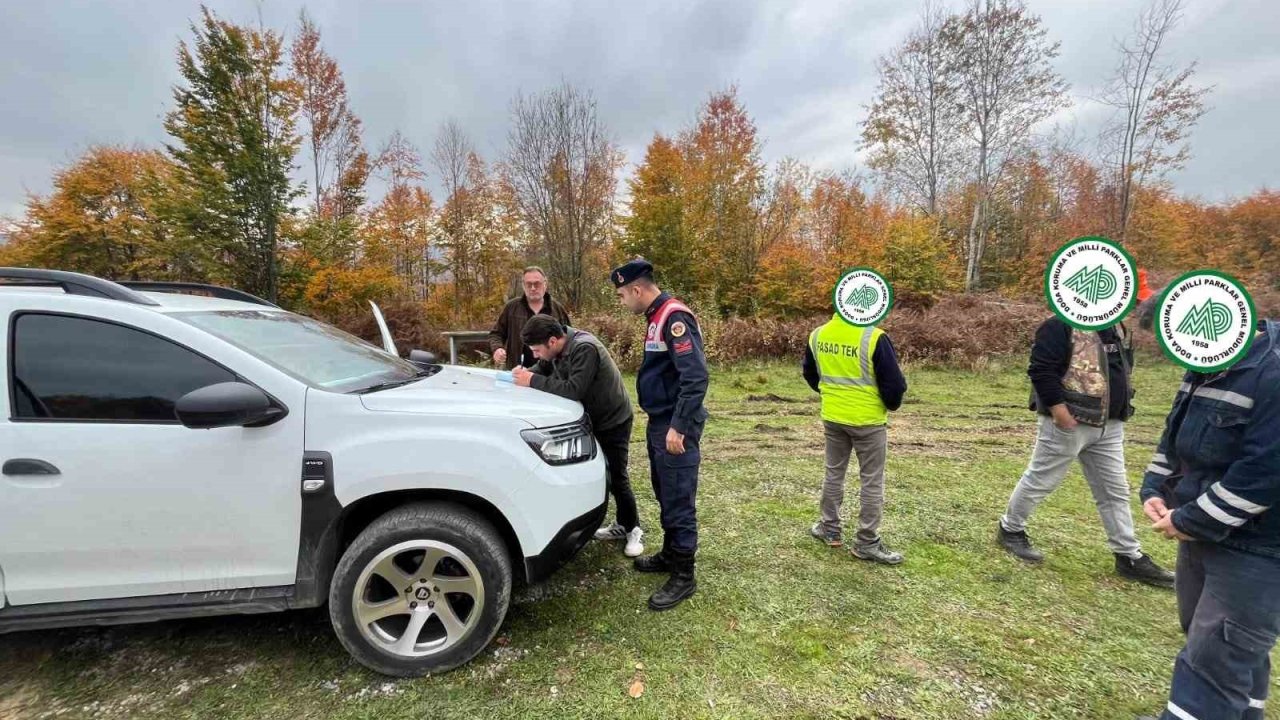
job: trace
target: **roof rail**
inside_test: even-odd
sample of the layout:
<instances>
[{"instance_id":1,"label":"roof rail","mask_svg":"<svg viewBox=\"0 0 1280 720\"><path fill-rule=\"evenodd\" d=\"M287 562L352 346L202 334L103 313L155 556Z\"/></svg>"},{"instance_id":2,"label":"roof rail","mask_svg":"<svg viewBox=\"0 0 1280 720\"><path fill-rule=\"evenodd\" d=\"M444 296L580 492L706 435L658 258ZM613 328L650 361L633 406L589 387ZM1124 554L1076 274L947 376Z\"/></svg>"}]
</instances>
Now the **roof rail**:
<instances>
[{"instance_id":1,"label":"roof rail","mask_svg":"<svg viewBox=\"0 0 1280 720\"><path fill-rule=\"evenodd\" d=\"M139 281L119 280L116 284L138 291L208 296L227 300L231 300L277 308L280 306L241 290L203 283L168 281Z\"/></svg>"},{"instance_id":2,"label":"roof rail","mask_svg":"<svg viewBox=\"0 0 1280 720\"><path fill-rule=\"evenodd\" d=\"M147 306L158 306L159 303L117 283L89 275L65 271L43 269L2 267L0 271L0 283L11 285L54 286L61 287L66 294L105 298Z\"/></svg>"}]
</instances>

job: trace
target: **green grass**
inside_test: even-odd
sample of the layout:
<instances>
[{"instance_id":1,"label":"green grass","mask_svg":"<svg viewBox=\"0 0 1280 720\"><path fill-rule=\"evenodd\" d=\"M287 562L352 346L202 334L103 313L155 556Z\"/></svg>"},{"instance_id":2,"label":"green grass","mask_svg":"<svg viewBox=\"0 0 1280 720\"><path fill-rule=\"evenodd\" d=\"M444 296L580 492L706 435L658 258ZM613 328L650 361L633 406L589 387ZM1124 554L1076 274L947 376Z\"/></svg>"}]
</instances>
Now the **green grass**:
<instances>
[{"instance_id":1,"label":"green grass","mask_svg":"<svg viewBox=\"0 0 1280 720\"><path fill-rule=\"evenodd\" d=\"M1173 595L1117 579L1092 501L1078 468L1033 518L1030 531L1049 557L1042 567L1023 566L993 547L994 524L1031 451L1035 420L1025 406L1028 385L1019 365L977 372L912 368L908 403L891 419L887 509L882 534L908 561L895 569L868 564L809 539L822 476L822 440L816 400L793 365L744 365L714 370L699 503L702 538L698 595L675 611L654 615L643 604L660 579L632 572L619 547L593 544L548 583L523 590L516 596L498 642L467 667L439 677L397 682L368 673L349 660L317 612L8 635L0 640L0 717L252 717L413 718L427 717L606 718L788 717L889 719L972 718L1127 718L1162 707L1174 655L1181 645ZM1136 484L1152 450L1180 373L1168 364L1149 358L1136 372L1138 415L1129 427L1127 464ZM637 494L651 547L661 541L641 443L631 448ZM1154 536L1139 517L1140 540L1160 562L1171 566L1176 547ZM626 693L637 678L646 686L639 700ZM856 511L856 481L845 509Z\"/></svg>"}]
</instances>

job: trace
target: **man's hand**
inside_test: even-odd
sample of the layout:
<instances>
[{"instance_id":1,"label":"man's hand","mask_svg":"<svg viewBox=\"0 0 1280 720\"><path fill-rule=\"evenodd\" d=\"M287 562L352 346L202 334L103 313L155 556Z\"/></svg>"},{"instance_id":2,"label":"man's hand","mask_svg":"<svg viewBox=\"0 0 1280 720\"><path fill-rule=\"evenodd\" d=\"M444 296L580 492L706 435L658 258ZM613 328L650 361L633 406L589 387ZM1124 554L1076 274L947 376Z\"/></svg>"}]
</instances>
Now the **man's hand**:
<instances>
[{"instance_id":1,"label":"man's hand","mask_svg":"<svg viewBox=\"0 0 1280 720\"><path fill-rule=\"evenodd\" d=\"M669 428L666 438L666 448L668 453L672 455L681 455L685 453L685 449L684 442L685 436L677 431L673 428Z\"/></svg>"},{"instance_id":2,"label":"man's hand","mask_svg":"<svg viewBox=\"0 0 1280 720\"><path fill-rule=\"evenodd\" d=\"M1154 497L1143 503L1143 510L1147 517L1154 523L1158 522L1171 512L1167 506L1163 498L1158 497Z\"/></svg>"},{"instance_id":3,"label":"man's hand","mask_svg":"<svg viewBox=\"0 0 1280 720\"><path fill-rule=\"evenodd\" d=\"M1194 539L1178 530L1172 520L1173 516L1173 512L1166 511L1165 515L1153 525L1153 530L1163 535L1168 539L1174 539L1184 541L1190 541Z\"/></svg>"},{"instance_id":4,"label":"man's hand","mask_svg":"<svg viewBox=\"0 0 1280 720\"><path fill-rule=\"evenodd\" d=\"M513 376L514 384L523 387L530 387L533 373L522 366L517 366L511 371Z\"/></svg>"},{"instance_id":5,"label":"man's hand","mask_svg":"<svg viewBox=\"0 0 1280 720\"><path fill-rule=\"evenodd\" d=\"M1060 429L1066 431L1074 430L1078 424L1076 420L1071 414L1066 404L1061 403L1050 407L1053 423Z\"/></svg>"},{"instance_id":6,"label":"man's hand","mask_svg":"<svg viewBox=\"0 0 1280 720\"><path fill-rule=\"evenodd\" d=\"M507 359L507 353L505 348L500 348L493 352L493 359L496 365L504 365Z\"/></svg>"}]
</instances>

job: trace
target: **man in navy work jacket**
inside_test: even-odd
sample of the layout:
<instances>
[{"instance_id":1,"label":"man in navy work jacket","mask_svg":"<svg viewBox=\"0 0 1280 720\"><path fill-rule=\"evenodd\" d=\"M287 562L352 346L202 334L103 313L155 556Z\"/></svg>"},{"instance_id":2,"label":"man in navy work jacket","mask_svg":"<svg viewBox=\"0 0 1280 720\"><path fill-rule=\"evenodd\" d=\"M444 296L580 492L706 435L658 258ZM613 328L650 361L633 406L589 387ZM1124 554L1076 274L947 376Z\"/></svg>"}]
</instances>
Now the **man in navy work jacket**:
<instances>
[{"instance_id":1,"label":"man in navy work jacket","mask_svg":"<svg viewBox=\"0 0 1280 720\"><path fill-rule=\"evenodd\" d=\"M1246 356L1225 371L1209 374L1188 371L1176 396L1157 450L1145 473L1141 497L1155 530L1179 542L1176 591L1181 624L1188 640L1176 659L1169 701L1161 720L1262 720L1268 692L1271 650L1280 632L1280 512L1273 507L1280 501L1280 321L1263 321Z\"/></svg>"},{"instance_id":2,"label":"man in navy work jacket","mask_svg":"<svg viewBox=\"0 0 1280 720\"><path fill-rule=\"evenodd\" d=\"M707 414L703 403L708 387L708 372L698 323L688 307L660 289L653 280L653 267L648 261L638 258L612 271L611 280L621 303L634 314L644 314L648 322L643 360L637 379L639 403L649 417L646 436L652 483L660 508L664 540L661 552L634 560L637 571L671 573L667 582L649 598L648 604L653 611L673 608L696 591L694 558L698 543L696 504L701 437Z\"/></svg>"}]
</instances>

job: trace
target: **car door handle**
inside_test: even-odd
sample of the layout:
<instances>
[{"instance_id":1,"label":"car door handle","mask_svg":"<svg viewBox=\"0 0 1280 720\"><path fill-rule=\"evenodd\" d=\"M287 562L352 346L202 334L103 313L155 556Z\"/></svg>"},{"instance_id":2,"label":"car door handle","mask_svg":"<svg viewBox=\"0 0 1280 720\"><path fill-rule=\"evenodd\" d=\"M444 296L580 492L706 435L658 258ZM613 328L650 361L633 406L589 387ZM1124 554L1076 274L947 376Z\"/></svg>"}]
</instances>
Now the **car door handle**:
<instances>
[{"instance_id":1,"label":"car door handle","mask_svg":"<svg viewBox=\"0 0 1280 720\"><path fill-rule=\"evenodd\" d=\"M4 462L1 472L6 476L25 475L60 475L60 470L55 466L43 460L27 458L15 458Z\"/></svg>"}]
</instances>

